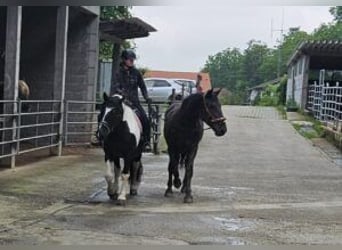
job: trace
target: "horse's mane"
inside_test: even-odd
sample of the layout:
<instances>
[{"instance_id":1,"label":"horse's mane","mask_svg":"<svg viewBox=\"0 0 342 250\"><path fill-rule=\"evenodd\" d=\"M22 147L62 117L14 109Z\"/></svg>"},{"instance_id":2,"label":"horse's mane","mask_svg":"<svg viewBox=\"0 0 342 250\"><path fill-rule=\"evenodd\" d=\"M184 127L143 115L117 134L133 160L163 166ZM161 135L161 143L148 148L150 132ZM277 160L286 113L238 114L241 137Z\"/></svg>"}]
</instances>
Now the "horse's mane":
<instances>
[{"instance_id":1,"label":"horse's mane","mask_svg":"<svg viewBox=\"0 0 342 250\"><path fill-rule=\"evenodd\" d=\"M201 107L201 102L203 98L203 94L199 93L195 93L188 96L184 99L180 107L181 112L185 112L190 114L188 115L193 115L197 114L197 111L200 111Z\"/></svg>"},{"instance_id":2,"label":"horse's mane","mask_svg":"<svg viewBox=\"0 0 342 250\"><path fill-rule=\"evenodd\" d=\"M182 107L186 107L194 103L196 103L201 100L202 100L203 96L203 94L199 93L194 93L196 94L192 94L188 96L184 99L182 103Z\"/></svg>"}]
</instances>

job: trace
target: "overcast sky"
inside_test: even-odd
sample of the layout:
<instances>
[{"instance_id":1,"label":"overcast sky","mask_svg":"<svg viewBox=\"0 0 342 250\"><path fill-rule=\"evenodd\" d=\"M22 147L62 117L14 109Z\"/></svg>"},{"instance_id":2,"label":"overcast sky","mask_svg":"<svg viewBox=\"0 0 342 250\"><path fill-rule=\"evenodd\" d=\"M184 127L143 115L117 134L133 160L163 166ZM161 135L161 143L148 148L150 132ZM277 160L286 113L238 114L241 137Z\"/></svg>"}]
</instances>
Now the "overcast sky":
<instances>
[{"instance_id":1,"label":"overcast sky","mask_svg":"<svg viewBox=\"0 0 342 250\"><path fill-rule=\"evenodd\" d=\"M257 6L202 6L136 6L132 8L133 15L142 19L156 28L158 31L153 33L148 37L135 40L137 46L136 51L138 55L137 65L146 67L156 70L185 71L197 71L201 69L209 55L212 55L228 47L236 47L241 49L245 49L249 40L254 39L263 41L273 47L280 36L280 32L275 31L271 39L271 21L273 18L273 28L280 30L282 21L282 12L284 12L284 26L285 32L291 27L299 27L307 32L311 32L322 23L332 21L328 6L315 7L311 6L282 7L278 6L267 7Z\"/></svg>"}]
</instances>

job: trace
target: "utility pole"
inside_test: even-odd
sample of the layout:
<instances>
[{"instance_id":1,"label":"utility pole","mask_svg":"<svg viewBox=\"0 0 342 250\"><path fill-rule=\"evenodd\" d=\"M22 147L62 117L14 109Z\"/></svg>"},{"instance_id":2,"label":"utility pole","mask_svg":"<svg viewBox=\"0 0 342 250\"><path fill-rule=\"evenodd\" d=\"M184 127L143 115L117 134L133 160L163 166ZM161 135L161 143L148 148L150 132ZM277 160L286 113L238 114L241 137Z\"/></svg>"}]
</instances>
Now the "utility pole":
<instances>
[{"instance_id":1,"label":"utility pole","mask_svg":"<svg viewBox=\"0 0 342 250\"><path fill-rule=\"evenodd\" d=\"M279 38L276 40L278 44L278 56L277 71L277 75L278 79L280 77L281 69L282 59L282 55L280 46L283 42L284 34L284 8L282 8L282 12L281 27L280 29L274 29L273 26L273 19L271 19L271 39L273 39L273 32L280 32L280 38Z\"/></svg>"}]
</instances>

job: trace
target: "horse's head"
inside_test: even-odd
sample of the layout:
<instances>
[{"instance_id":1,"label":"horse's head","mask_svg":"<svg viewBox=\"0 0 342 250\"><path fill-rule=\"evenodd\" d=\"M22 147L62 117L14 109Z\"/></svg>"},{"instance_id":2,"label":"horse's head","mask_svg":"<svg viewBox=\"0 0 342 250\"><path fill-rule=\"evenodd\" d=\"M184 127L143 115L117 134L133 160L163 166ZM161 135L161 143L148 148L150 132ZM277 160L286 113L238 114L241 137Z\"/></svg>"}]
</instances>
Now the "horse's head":
<instances>
[{"instance_id":1,"label":"horse's head","mask_svg":"<svg viewBox=\"0 0 342 250\"><path fill-rule=\"evenodd\" d=\"M227 131L227 129L225 121L226 120L222 112L221 105L218 98L218 94L220 93L221 89L211 89L203 95L203 107L202 118L207 125L214 130L216 136L223 136Z\"/></svg>"},{"instance_id":2,"label":"horse's head","mask_svg":"<svg viewBox=\"0 0 342 250\"><path fill-rule=\"evenodd\" d=\"M122 121L123 117L123 105L124 97L118 94L112 95L114 96L108 96L105 92L103 95L104 102L102 105L102 112L103 112L99 127L99 133L101 137L105 139Z\"/></svg>"},{"instance_id":3,"label":"horse's head","mask_svg":"<svg viewBox=\"0 0 342 250\"><path fill-rule=\"evenodd\" d=\"M23 112L27 112L30 111L30 105L24 100L28 100L30 95L30 89L28 85L25 81L21 80L20 79L18 83L19 87L19 91L18 96L20 100L25 101L22 104L22 110Z\"/></svg>"}]
</instances>

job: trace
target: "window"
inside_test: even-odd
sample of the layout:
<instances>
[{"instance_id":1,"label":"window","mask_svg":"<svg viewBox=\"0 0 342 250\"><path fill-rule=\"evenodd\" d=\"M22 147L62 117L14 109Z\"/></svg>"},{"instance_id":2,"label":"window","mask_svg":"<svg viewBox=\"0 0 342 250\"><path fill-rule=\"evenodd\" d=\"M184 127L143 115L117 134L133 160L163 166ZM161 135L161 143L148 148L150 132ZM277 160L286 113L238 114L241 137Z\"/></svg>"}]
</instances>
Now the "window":
<instances>
[{"instance_id":1,"label":"window","mask_svg":"<svg viewBox=\"0 0 342 250\"><path fill-rule=\"evenodd\" d=\"M146 80L145 83L146 87L152 87L154 83L154 80Z\"/></svg>"},{"instance_id":2,"label":"window","mask_svg":"<svg viewBox=\"0 0 342 250\"><path fill-rule=\"evenodd\" d=\"M157 87L169 87L172 85L170 84L166 81L162 80L155 80L154 83L154 85L152 86Z\"/></svg>"}]
</instances>

